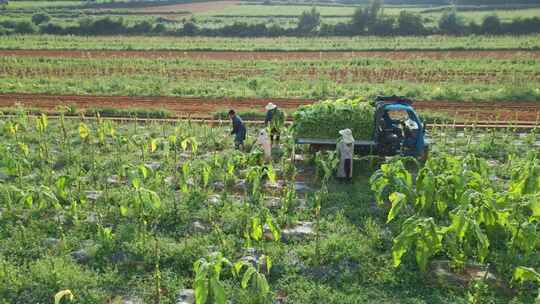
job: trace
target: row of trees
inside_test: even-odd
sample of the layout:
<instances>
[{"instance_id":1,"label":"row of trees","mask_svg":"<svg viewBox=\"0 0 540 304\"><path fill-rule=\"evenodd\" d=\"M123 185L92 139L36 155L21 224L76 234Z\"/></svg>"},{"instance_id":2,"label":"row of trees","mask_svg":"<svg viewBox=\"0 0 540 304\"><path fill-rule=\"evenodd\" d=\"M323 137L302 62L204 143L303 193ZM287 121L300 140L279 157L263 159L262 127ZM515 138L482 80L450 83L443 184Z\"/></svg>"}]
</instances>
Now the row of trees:
<instances>
[{"instance_id":1,"label":"row of trees","mask_svg":"<svg viewBox=\"0 0 540 304\"><path fill-rule=\"evenodd\" d=\"M6 21L0 22L0 34L26 34L35 33L61 35L149 35L204 36L245 37L307 36L351 36L364 35L395 36L440 34L453 35L482 34L490 35L511 34L516 35L536 33L540 33L540 17L521 19L516 19L510 22L502 22L496 15L488 16L479 24L472 22L467 23L454 11L443 14L438 22L438 26L427 26L419 14L403 11L397 16L383 15L382 10L382 4L381 0L375 0L368 6L357 9L349 22L332 25L321 23L320 13L314 8L301 14L296 27L290 28L284 28L276 24L268 26L264 23L252 24L238 22L218 28L207 28L199 26L194 20L185 21L181 29L168 29L163 23L144 21L129 26L121 19L113 19L108 17L97 19L84 18L80 20L78 25L64 26L51 22L49 16L40 13L33 16L31 21Z\"/></svg>"}]
</instances>

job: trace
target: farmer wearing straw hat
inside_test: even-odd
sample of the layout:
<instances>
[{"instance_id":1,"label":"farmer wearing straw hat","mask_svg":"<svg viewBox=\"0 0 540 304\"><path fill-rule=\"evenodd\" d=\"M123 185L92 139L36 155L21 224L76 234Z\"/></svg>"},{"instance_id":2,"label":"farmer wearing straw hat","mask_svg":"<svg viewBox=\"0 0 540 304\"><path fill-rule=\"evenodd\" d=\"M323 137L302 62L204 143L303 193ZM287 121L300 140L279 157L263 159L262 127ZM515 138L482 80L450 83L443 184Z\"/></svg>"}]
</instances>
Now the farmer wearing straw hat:
<instances>
[{"instance_id":1,"label":"farmer wearing straw hat","mask_svg":"<svg viewBox=\"0 0 540 304\"><path fill-rule=\"evenodd\" d=\"M285 115L276 105L272 103L268 103L265 108L267 111L265 121L265 125L268 127L272 146L275 144L279 144L281 127L283 127L285 120Z\"/></svg>"},{"instance_id":2,"label":"farmer wearing straw hat","mask_svg":"<svg viewBox=\"0 0 540 304\"><path fill-rule=\"evenodd\" d=\"M337 177L350 181L352 180L353 165L354 143L354 138L350 129L345 129L338 132L341 136L337 144L337 150L338 156L340 160L338 169L337 170Z\"/></svg>"}]
</instances>

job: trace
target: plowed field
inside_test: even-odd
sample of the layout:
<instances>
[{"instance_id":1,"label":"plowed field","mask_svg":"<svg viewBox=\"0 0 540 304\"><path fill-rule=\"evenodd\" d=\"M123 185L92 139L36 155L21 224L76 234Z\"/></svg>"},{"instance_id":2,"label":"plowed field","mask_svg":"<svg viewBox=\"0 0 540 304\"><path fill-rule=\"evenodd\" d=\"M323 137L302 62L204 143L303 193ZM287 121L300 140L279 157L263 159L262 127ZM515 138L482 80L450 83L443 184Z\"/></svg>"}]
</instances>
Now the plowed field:
<instances>
[{"instance_id":1,"label":"plowed field","mask_svg":"<svg viewBox=\"0 0 540 304\"><path fill-rule=\"evenodd\" d=\"M232 108L239 109L259 109L264 112L264 107L268 102L272 102L284 109L292 111L301 105L315 102L314 100L304 99L276 99L254 98L227 98L215 99L183 97L141 97L119 96L89 96L67 95L21 94L0 94L0 107L11 107L19 104L23 106L43 109L47 111L54 111L59 105L75 105L80 109L95 107L130 108L163 108L171 111L179 115L190 115L194 117L209 117L215 111ZM480 120L501 120L536 121L540 112L540 103L529 102L525 103L507 102L456 102L434 101L417 101L413 106L420 111L439 111Z\"/></svg>"}]
</instances>

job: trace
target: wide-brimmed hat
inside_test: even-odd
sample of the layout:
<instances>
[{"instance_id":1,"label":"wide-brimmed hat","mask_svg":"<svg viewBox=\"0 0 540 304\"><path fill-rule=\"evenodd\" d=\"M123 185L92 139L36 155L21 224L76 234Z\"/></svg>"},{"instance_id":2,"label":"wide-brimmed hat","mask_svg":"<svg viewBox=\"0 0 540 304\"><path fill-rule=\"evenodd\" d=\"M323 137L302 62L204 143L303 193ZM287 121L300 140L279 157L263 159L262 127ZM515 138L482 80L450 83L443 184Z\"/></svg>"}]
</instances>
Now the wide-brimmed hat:
<instances>
[{"instance_id":1,"label":"wide-brimmed hat","mask_svg":"<svg viewBox=\"0 0 540 304\"><path fill-rule=\"evenodd\" d=\"M272 110L278 107L276 105L272 103L268 103L265 108L267 109L265 110Z\"/></svg>"},{"instance_id":2,"label":"wide-brimmed hat","mask_svg":"<svg viewBox=\"0 0 540 304\"><path fill-rule=\"evenodd\" d=\"M340 130L339 133L342 137L343 141L346 143L354 143L354 138L350 129L342 129L344 130Z\"/></svg>"}]
</instances>

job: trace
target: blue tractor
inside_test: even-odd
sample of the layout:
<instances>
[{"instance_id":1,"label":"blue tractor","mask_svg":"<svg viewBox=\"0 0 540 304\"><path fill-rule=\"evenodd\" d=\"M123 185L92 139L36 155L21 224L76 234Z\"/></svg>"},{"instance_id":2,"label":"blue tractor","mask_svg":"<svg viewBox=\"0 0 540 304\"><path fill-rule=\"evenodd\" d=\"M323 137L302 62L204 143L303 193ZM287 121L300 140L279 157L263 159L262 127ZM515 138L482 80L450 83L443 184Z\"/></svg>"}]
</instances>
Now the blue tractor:
<instances>
[{"instance_id":1,"label":"blue tractor","mask_svg":"<svg viewBox=\"0 0 540 304\"><path fill-rule=\"evenodd\" d=\"M407 98L398 96L380 96L375 98L375 115L374 120L375 128L375 132L372 140L359 140L355 141L355 152L360 155L368 155L391 156L398 155L415 157L420 160L426 160L428 155L429 147L426 137L426 133L425 126L417 114L413 107L413 101ZM337 140L330 139L296 138L296 144L309 144L313 151L334 149Z\"/></svg>"},{"instance_id":2,"label":"blue tractor","mask_svg":"<svg viewBox=\"0 0 540 304\"><path fill-rule=\"evenodd\" d=\"M392 96L388 97L377 97L375 101L375 139L377 154L385 156L399 155L408 156L412 156L421 159L427 159L429 147L425 137L426 130L424 124L421 120L412 106L413 102L409 99L397 96Z\"/></svg>"}]
</instances>

